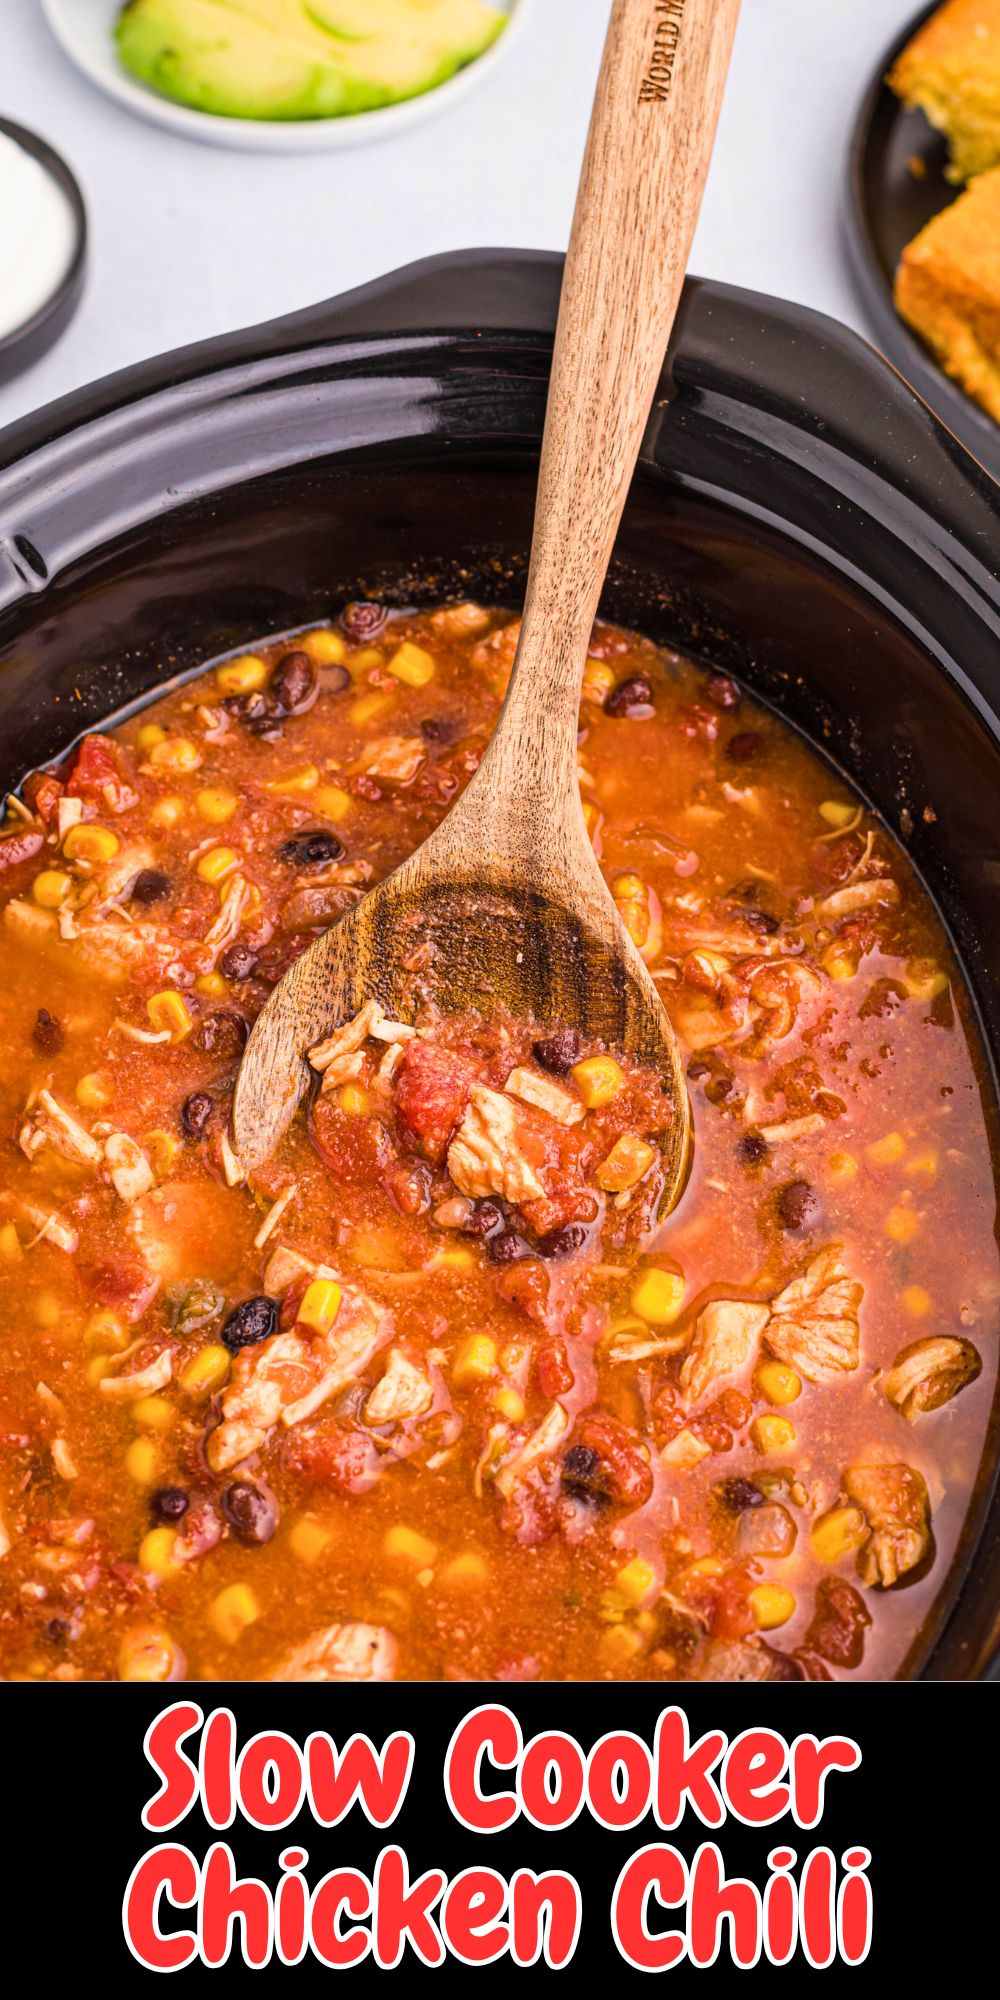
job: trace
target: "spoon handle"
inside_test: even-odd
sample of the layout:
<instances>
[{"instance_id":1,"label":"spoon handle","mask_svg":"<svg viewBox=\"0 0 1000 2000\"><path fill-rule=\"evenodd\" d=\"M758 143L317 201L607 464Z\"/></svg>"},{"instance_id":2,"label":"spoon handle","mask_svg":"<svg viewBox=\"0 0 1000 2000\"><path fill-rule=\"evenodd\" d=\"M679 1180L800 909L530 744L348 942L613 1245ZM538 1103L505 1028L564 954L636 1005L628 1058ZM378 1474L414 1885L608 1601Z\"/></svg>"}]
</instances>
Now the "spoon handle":
<instances>
[{"instance_id":1,"label":"spoon handle","mask_svg":"<svg viewBox=\"0 0 1000 2000\"><path fill-rule=\"evenodd\" d=\"M482 773L502 813L529 805L549 822L575 782L577 711L587 643L673 324L706 180L739 9L739 0L614 0L597 87L563 281L543 441L524 620L509 698Z\"/></svg>"}]
</instances>

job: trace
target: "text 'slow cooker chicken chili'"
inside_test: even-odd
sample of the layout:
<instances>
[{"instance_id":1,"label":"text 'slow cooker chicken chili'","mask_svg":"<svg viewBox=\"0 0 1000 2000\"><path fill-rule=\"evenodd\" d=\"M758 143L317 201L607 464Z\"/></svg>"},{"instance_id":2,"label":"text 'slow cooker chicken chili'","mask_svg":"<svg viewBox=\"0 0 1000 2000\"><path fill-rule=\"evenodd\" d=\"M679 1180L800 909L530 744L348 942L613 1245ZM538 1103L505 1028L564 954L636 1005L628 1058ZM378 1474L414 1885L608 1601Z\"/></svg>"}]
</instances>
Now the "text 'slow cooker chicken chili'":
<instances>
[{"instance_id":1,"label":"text 'slow cooker chicken chili'","mask_svg":"<svg viewBox=\"0 0 1000 2000\"><path fill-rule=\"evenodd\" d=\"M734 1678L888 1676L904 1670L952 1569L983 1453L995 1380L998 1285L994 1182L968 1011L935 911L895 841L805 744L733 685L612 626L595 628L581 709L580 782L590 832L624 921L657 980L685 1052L696 1130L693 1177L675 1213L660 1223L660 1142L672 1115L659 1078L581 1041L572 1022L435 1017L414 963L411 1017L396 1022L371 1005L312 1052L315 1091L270 1165L244 1184L227 1140L231 1087L250 1023L296 953L424 839L470 777L489 737L513 658L517 621L467 603L403 615L362 603L327 627L227 660L25 783L0 839L2 1098L0 1161L0 1671L9 1678Z\"/></svg>"}]
</instances>

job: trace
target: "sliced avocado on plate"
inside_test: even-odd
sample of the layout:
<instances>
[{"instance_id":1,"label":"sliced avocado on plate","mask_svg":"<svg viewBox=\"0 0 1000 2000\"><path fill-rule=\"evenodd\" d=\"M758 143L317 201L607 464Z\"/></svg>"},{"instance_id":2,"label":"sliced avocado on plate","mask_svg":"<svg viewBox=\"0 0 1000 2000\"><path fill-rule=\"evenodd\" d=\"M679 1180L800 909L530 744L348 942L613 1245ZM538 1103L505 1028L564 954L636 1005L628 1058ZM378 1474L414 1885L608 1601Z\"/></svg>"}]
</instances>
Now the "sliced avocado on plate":
<instances>
[{"instance_id":1,"label":"sliced avocado on plate","mask_svg":"<svg viewBox=\"0 0 1000 2000\"><path fill-rule=\"evenodd\" d=\"M302 120L338 117L398 103L433 89L484 52L505 27L508 15L485 0L126 0L114 32L121 61L132 75L159 93L195 109L220 116L261 120Z\"/></svg>"}]
</instances>

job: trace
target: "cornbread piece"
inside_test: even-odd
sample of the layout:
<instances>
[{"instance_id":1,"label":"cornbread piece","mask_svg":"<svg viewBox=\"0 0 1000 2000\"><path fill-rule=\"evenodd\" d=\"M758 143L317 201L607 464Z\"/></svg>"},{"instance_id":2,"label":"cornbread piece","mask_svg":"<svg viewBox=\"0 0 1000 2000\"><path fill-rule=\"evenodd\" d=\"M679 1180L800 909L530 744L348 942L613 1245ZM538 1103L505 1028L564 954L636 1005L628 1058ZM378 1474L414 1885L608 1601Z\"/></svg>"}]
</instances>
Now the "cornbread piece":
<instances>
[{"instance_id":1,"label":"cornbread piece","mask_svg":"<svg viewBox=\"0 0 1000 2000\"><path fill-rule=\"evenodd\" d=\"M1000 0L947 0L901 53L889 76L890 86L909 108L920 107L932 125L947 136L952 154L948 177L960 183L1000 163Z\"/></svg>"},{"instance_id":2,"label":"cornbread piece","mask_svg":"<svg viewBox=\"0 0 1000 2000\"><path fill-rule=\"evenodd\" d=\"M933 219L903 252L895 282L895 303L900 314L927 343L947 373L1000 423L1000 167L978 177L955 203Z\"/></svg>"}]
</instances>

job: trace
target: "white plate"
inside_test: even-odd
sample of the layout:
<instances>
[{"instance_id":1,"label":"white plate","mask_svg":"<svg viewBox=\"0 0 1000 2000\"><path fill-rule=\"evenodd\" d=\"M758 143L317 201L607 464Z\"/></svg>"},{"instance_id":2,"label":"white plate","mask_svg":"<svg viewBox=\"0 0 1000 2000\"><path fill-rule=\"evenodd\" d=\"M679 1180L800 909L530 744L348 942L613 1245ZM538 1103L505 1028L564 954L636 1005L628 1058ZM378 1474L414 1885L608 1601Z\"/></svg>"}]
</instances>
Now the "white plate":
<instances>
[{"instance_id":1,"label":"white plate","mask_svg":"<svg viewBox=\"0 0 1000 2000\"><path fill-rule=\"evenodd\" d=\"M144 86L122 69L112 35L122 0L42 0L42 9L52 31L70 60L98 87L136 114L179 135L235 149L289 153L334 150L398 134L454 104L489 75L521 30L532 0L494 0L512 19L498 40L482 55L437 88L396 105L341 117L296 121L266 121L217 116L180 105Z\"/></svg>"}]
</instances>

